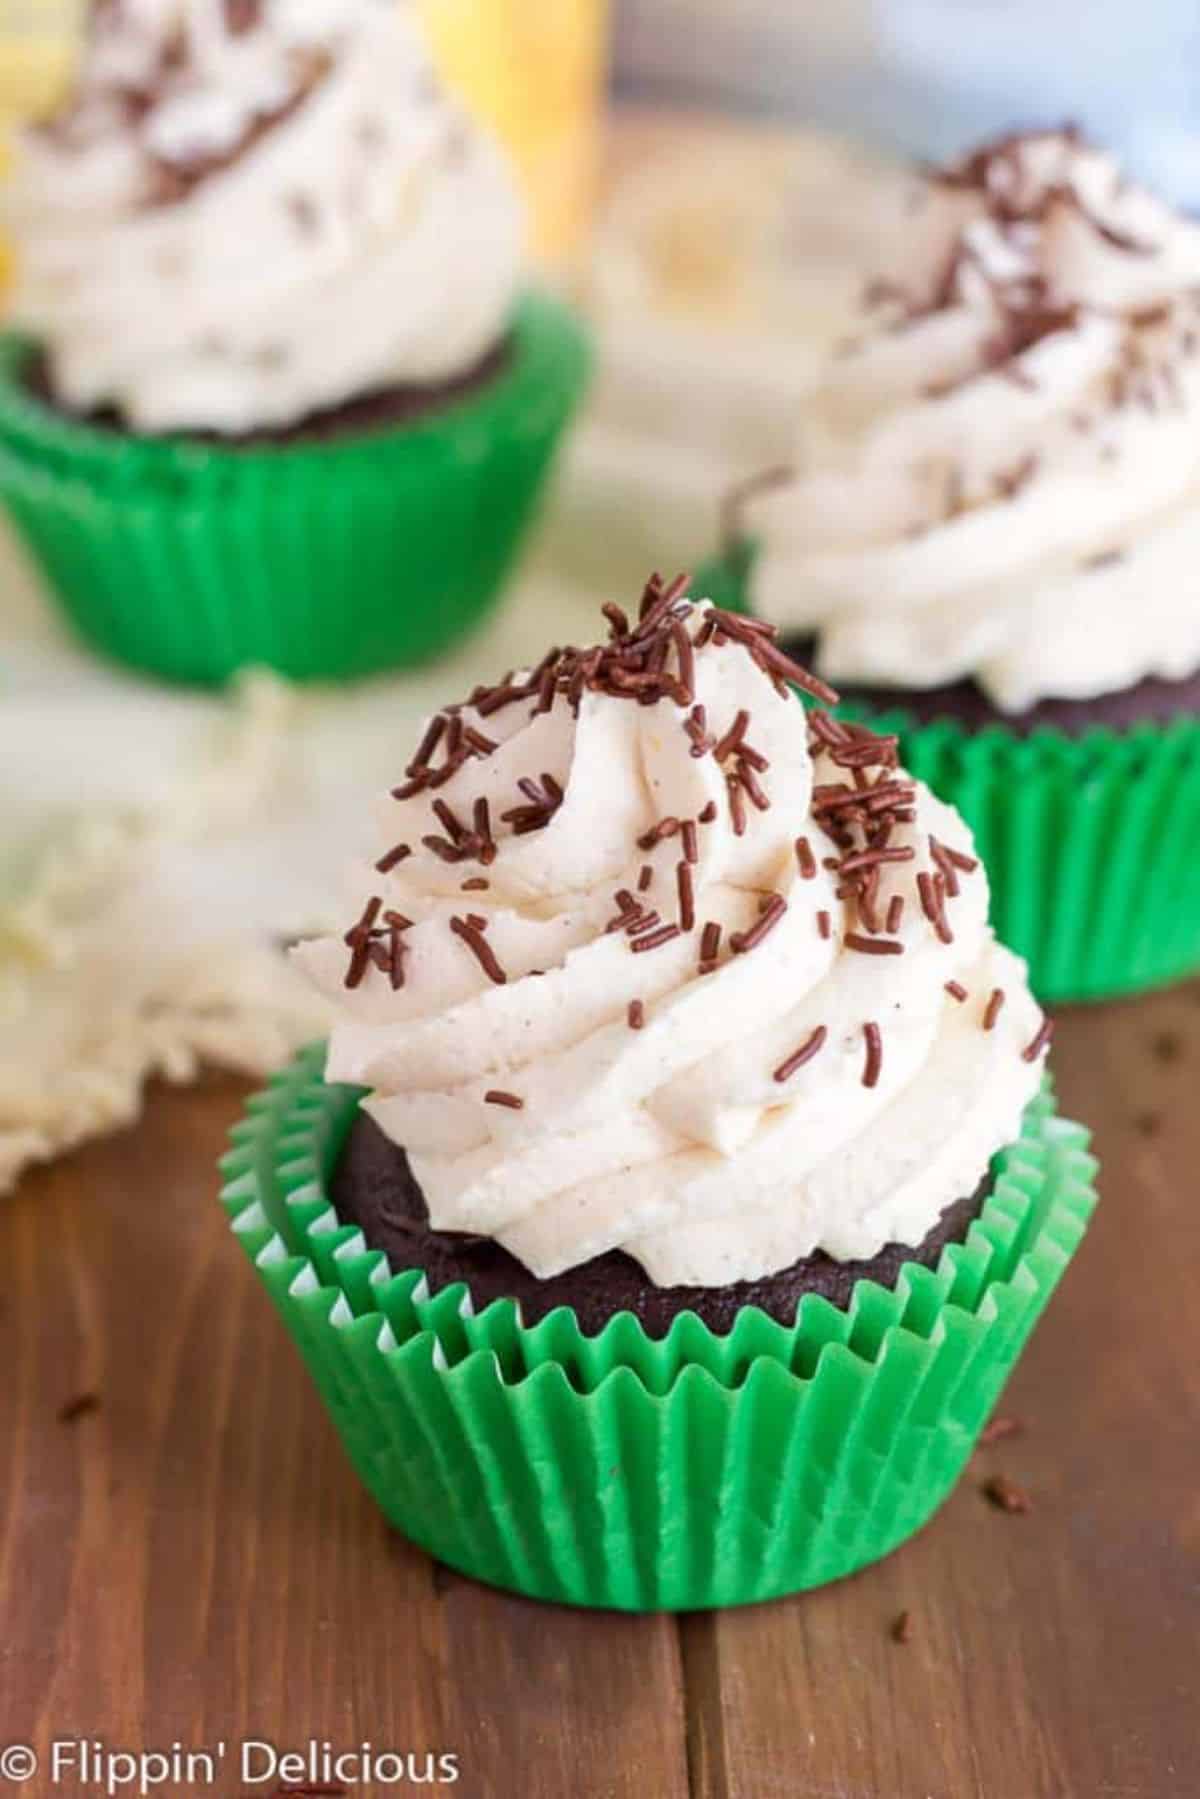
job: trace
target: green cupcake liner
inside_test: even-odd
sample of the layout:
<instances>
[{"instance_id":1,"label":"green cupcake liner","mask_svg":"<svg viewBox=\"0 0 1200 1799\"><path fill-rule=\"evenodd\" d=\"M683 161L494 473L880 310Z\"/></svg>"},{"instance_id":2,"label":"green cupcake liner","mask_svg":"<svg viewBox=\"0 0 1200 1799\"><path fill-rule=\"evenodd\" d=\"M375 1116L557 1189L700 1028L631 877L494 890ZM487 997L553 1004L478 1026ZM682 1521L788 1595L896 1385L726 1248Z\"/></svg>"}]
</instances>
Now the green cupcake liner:
<instances>
[{"instance_id":1,"label":"green cupcake liner","mask_svg":"<svg viewBox=\"0 0 1200 1799\"><path fill-rule=\"evenodd\" d=\"M33 395L22 381L32 347L17 336L0 338L0 496L80 634L100 652L138 669L181 682L216 684L246 665L266 665L298 680L351 678L423 662L447 649L485 614L513 561L567 421L583 393L589 358L583 331L570 311L546 295L529 294L517 308L508 362L479 388L410 422L309 442L241 447L107 431L60 414Z\"/></svg>"},{"instance_id":2,"label":"green cupcake liner","mask_svg":"<svg viewBox=\"0 0 1200 1799\"><path fill-rule=\"evenodd\" d=\"M1080 1241L1096 1199L1085 1131L1057 1117L1048 1085L1028 1109L1020 1138L995 1158L993 1190L963 1242L945 1248L936 1270L906 1263L893 1290L860 1280L845 1311L809 1294L789 1328L748 1306L725 1337L684 1313L663 1340L649 1338L634 1315L622 1312L591 1337L565 1307L526 1328L513 1301L497 1301L476 1315L462 1283L431 1295L421 1272L394 1269L332 1210L327 1185L362 1094L323 1081L324 1046L312 1045L251 1101L224 1163L223 1201L237 1236L291 1332L358 1472L394 1526L439 1559L481 1580L543 1599L637 1611L722 1606L766 1599L833 1580L883 1556L925 1523L950 1492L1041 1310Z\"/></svg>"},{"instance_id":3,"label":"green cupcake liner","mask_svg":"<svg viewBox=\"0 0 1200 1799\"><path fill-rule=\"evenodd\" d=\"M847 700L838 713L898 735L907 769L966 818L990 877L992 922L999 938L1027 960L1033 991L1045 1003L1108 999L1170 984L1200 969L1200 716L1121 731L1100 727L1075 736L1046 727L1023 737L999 723L974 732L953 719L918 724L901 705L887 710ZM741 544L700 571L692 590L732 609L745 611L753 549Z\"/></svg>"}]
</instances>

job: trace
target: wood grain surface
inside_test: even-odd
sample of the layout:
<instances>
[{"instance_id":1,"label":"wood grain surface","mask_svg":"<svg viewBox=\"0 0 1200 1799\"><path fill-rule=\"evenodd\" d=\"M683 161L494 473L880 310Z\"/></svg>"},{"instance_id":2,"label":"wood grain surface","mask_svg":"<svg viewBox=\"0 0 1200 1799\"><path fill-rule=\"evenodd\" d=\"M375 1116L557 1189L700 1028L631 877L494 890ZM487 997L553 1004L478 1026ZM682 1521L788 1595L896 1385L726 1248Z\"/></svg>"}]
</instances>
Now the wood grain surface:
<instances>
[{"instance_id":1,"label":"wood grain surface","mask_svg":"<svg viewBox=\"0 0 1200 1799\"><path fill-rule=\"evenodd\" d=\"M156 1091L139 1126L30 1176L0 1209L0 1595L0 1736L45 1748L53 1737L97 1736L118 1747L317 1740L458 1753L464 1799L760 1799L1191 1799L1200 1789L1200 1308L1196 1296L1200 1145L1200 986L1141 1002L1063 1015L1055 1060L1065 1109L1092 1122L1104 1164L1102 1208L1002 1404L1027 1429L986 1451L933 1525L884 1564L822 1592L740 1612L640 1619L539 1607L443 1573L387 1529L358 1485L294 1353L216 1206L214 1164L244 1090L217 1078L192 1091ZM1027 1516L1002 1514L979 1491L992 1470L1021 1482L1033 1504ZM96 1791L36 1777L32 1794ZM230 1798L245 1791L235 1766L212 1790ZM891 1635L900 1612L909 1612L909 1641Z\"/></svg>"}]
</instances>

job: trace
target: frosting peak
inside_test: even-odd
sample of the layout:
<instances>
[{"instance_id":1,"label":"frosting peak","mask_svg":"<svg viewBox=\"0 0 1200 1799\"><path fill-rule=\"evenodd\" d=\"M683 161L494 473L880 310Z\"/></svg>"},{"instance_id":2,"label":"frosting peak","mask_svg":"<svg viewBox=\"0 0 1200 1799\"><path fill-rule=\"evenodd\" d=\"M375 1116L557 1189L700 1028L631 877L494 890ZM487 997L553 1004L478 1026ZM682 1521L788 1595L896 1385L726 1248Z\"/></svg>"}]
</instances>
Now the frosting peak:
<instances>
[{"instance_id":1,"label":"frosting peak","mask_svg":"<svg viewBox=\"0 0 1200 1799\"><path fill-rule=\"evenodd\" d=\"M1045 1038L1019 962L995 945L987 925L987 885L962 822L897 767L896 743L802 706L787 682L833 697L780 652L769 628L691 601L655 579L634 622L610 606L608 644L562 651L436 715L381 813L373 867L359 876L368 903L343 937L318 939L295 953L342 1013L331 1040L327 1076L370 1086L366 1109L408 1155L436 1228L491 1233L542 1276L619 1245L659 1283L721 1284L776 1270L819 1246L840 1257L871 1254L886 1241L919 1242L948 1203L974 1188L1037 1085Z\"/></svg>"},{"instance_id":2,"label":"frosting peak","mask_svg":"<svg viewBox=\"0 0 1200 1799\"><path fill-rule=\"evenodd\" d=\"M196 428L232 433L283 425L383 385L433 383L466 372L501 340L517 286L521 250L520 208L500 154L441 91L409 0L106 0L94 9L76 92L57 118L26 134L5 206L19 251L16 314L46 342L51 380L60 399L82 410L112 405L138 430Z\"/></svg>"},{"instance_id":3,"label":"frosting peak","mask_svg":"<svg viewBox=\"0 0 1200 1799\"><path fill-rule=\"evenodd\" d=\"M1187 572L1200 541L1200 228L1122 178L1112 159L1068 131L1013 134L923 178L914 198L902 261L872 277L865 290L863 331L828 372L804 441L801 473L747 500L740 523L762 544L753 593L761 613L790 630L817 632L819 666L834 679L921 689L972 675L1001 709L1017 711L1046 696L1087 697L1155 675L1180 679L1200 664L1200 619L1187 597Z\"/></svg>"}]
</instances>

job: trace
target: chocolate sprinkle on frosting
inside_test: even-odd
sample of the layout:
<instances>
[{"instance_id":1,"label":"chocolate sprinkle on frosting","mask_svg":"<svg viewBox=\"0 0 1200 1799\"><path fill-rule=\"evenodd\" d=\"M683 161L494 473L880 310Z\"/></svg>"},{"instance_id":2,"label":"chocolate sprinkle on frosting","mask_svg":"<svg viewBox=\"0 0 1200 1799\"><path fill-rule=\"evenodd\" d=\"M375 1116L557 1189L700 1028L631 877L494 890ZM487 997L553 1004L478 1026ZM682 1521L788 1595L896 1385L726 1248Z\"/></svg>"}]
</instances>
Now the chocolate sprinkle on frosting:
<instances>
[{"instance_id":1,"label":"chocolate sprinkle on frosting","mask_svg":"<svg viewBox=\"0 0 1200 1799\"><path fill-rule=\"evenodd\" d=\"M450 919L449 928L471 951L487 976L495 985L504 985L507 981L507 975L499 963L476 918L463 918L455 916Z\"/></svg>"},{"instance_id":2,"label":"chocolate sprinkle on frosting","mask_svg":"<svg viewBox=\"0 0 1200 1799\"><path fill-rule=\"evenodd\" d=\"M774 1070L773 1079L779 1083L786 1082L794 1073L817 1055L827 1039L827 1031L825 1026L817 1026L806 1041L800 1046Z\"/></svg>"},{"instance_id":3,"label":"chocolate sprinkle on frosting","mask_svg":"<svg viewBox=\"0 0 1200 1799\"><path fill-rule=\"evenodd\" d=\"M374 865L377 871L381 873L388 873L402 861L412 854L411 846L406 843L400 843L380 857Z\"/></svg>"},{"instance_id":4,"label":"chocolate sprinkle on frosting","mask_svg":"<svg viewBox=\"0 0 1200 1799\"><path fill-rule=\"evenodd\" d=\"M1005 1001L1005 994L1002 988L994 988L990 995L983 1014L982 1025L985 1031L993 1031Z\"/></svg>"},{"instance_id":5,"label":"chocolate sprinkle on frosting","mask_svg":"<svg viewBox=\"0 0 1200 1799\"><path fill-rule=\"evenodd\" d=\"M865 1087L872 1088L877 1084L882 1066L882 1045L880 1029L876 1022L871 1021L864 1024L863 1031L866 1047L866 1052L862 1083Z\"/></svg>"},{"instance_id":6,"label":"chocolate sprinkle on frosting","mask_svg":"<svg viewBox=\"0 0 1200 1799\"><path fill-rule=\"evenodd\" d=\"M632 938L631 947L635 953L653 950L683 934L678 924L666 924L646 935L639 935Z\"/></svg>"},{"instance_id":7,"label":"chocolate sprinkle on frosting","mask_svg":"<svg viewBox=\"0 0 1200 1799\"><path fill-rule=\"evenodd\" d=\"M736 954L747 953L758 947L787 911L787 903L781 894L775 893L768 897L758 919L748 931L732 933L730 939L730 948Z\"/></svg>"},{"instance_id":8,"label":"chocolate sprinkle on frosting","mask_svg":"<svg viewBox=\"0 0 1200 1799\"><path fill-rule=\"evenodd\" d=\"M842 939L846 948L856 952L879 956L903 954L904 945L899 941L882 937L875 937L848 931Z\"/></svg>"}]
</instances>

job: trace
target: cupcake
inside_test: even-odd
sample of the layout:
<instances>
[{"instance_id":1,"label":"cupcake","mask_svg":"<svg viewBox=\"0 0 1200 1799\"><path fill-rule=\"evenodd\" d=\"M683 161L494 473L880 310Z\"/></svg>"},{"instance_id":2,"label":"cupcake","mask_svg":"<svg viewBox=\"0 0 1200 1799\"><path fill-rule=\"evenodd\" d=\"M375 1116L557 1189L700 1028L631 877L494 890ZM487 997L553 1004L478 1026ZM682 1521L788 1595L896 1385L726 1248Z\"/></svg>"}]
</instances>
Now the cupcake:
<instances>
[{"instance_id":1,"label":"cupcake","mask_svg":"<svg viewBox=\"0 0 1200 1799\"><path fill-rule=\"evenodd\" d=\"M1200 536L1200 229L1122 178L1111 159L1067 130L1006 137L919 181L902 263L871 278L858 333L834 362L814 399L796 469L770 471L733 497L731 548L714 586L772 622L840 688L854 715L898 731L906 763L966 816L990 870L998 931L1029 960L1035 991L1051 1000L1103 997L1170 980L1200 967L1200 861L1189 848L1200 829L1200 611L1186 587Z\"/></svg>"},{"instance_id":2,"label":"cupcake","mask_svg":"<svg viewBox=\"0 0 1200 1799\"><path fill-rule=\"evenodd\" d=\"M18 330L0 341L0 493L81 634L112 657L174 679L212 683L247 663L265 663L297 678L350 677L422 660L441 651L479 618L502 584L583 381L586 357L577 323L556 301L522 287L522 211L502 155L442 90L409 4L350 0L110 0L93 8L77 87L60 114L25 135L7 199L19 270L13 312Z\"/></svg>"},{"instance_id":3,"label":"cupcake","mask_svg":"<svg viewBox=\"0 0 1200 1799\"><path fill-rule=\"evenodd\" d=\"M355 874L346 933L309 941L294 952L337 1016L329 1043L306 1052L253 1102L225 1164L224 1200L237 1234L293 1333L359 1472L393 1524L436 1556L474 1576L542 1598L639 1610L707 1606L766 1598L836 1578L886 1553L923 1523L951 1489L1031 1327L1080 1238L1094 1199L1084 1132L1058 1118L1043 1069L1050 1028L1029 993L1022 964L991 935L986 877L960 818L899 767L895 740L802 706L789 682L823 703L831 694L779 650L768 628L689 600L654 578L633 621L609 604L606 644L562 650L434 715L381 806L370 860Z\"/></svg>"}]
</instances>

